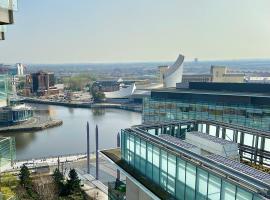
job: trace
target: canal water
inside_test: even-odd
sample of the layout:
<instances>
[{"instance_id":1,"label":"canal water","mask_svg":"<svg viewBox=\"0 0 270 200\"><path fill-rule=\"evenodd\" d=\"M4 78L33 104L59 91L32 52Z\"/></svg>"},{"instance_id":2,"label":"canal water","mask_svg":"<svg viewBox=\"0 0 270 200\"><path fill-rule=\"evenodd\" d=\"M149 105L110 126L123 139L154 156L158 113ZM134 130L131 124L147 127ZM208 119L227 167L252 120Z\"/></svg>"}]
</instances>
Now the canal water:
<instances>
[{"instance_id":1,"label":"canal water","mask_svg":"<svg viewBox=\"0 0 270 200\"><path fill-rule=\"evenodd\" d=\"M36 113L37 117L46 118L59 119L63 120L63 125L58 127L48 129L36 132L23 132L8 134L2 134L2 136L11 136L15 137L16 143L16 155L18 160L44 157L62 155L80 153L86 153L86 123L89 122L90 126L90 151L94 151L95 147L95 126L98 125L99 129L99 137L100 149L106 149L116 147L117 137L117 133L123 128L127 128L133 125L140 124L141 122L141 114L135 112L117 109L98 109L76 108L69 108L60 106L56 106L33 104L32 106L36 107L40 112Z\"/></svg>"}]
</instances>

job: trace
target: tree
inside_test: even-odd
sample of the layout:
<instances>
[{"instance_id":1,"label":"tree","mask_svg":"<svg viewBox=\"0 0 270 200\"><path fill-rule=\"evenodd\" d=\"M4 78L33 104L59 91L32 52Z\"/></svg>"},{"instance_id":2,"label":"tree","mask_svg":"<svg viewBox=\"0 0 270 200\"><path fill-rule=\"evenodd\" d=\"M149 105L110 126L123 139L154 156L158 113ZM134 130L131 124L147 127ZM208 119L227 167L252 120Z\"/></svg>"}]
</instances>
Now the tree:
<instances>
[{"instance_id":1,"label":"tree","mask_svg":"<svg viewBox=\"0 0 270 200\"><path fill-rule=\"evenodd\" d=\"M57 167L54 171L53 176L54 182L58 185L63 182L64 178L63 174L62 174L58 168Z\"/></svg>"},{"instance_id":2,"label":"tree","mask_svg":"<svg viewBox=\"0 0 270 200\"><path fill-rule=\"evenodd\" d=\"M90 74L79 74L71 77L67 77L63 78L63 82L66 88L73 91L80 91L85 87L90 84L97 79L92 75Z\"/></svg>"},{"instance_id":3,"label":"tree","mask_svg":"<svg viewBox=\"0 0 270 200\"><path fill-rule=\"evenodd\" d=\"M20 170L19 178L20 180L20 184L25 188L26 188L30 187L31 181L30 173L28 167L24 165L23 165Z\"/></svg>"},{"instance_id":4,"label":"tree","mask_svg":"<svg viewBox=\"0 0 270 200\"><path fill-rule=\"evenodd\" d=\"M63 175L58 168L56 168L53 174L53 179L58 191L58 194L61 196L67 196L69 193L67 186L64 182L64 177Z\"/></svg>"},{"instance_id":5,"label":"tree","mask_svg":"<svg viewBox=\"0 0 270 200\"><path fill-rule=\"evenodd\" d=\"M76 169L71 169L69 173L69 178L68 182L67 182L70 193L72 193L78 191L79 191L80 187L80 180L76 171L74 170Z\"/></svg>"},{"instance_id":6,"label":"tree","mask_svg":"<svg viewBox=\"0 0 270 200\"><path fill-rule=\"evenodd\" d=\"M104 98L105 100L105 96L104 92L99 91L92 86L90 89L90 92L95 102L99 102L103 100Z\"/></svg>"},{"instance_id":7,"label":"tree","mask_svg":"<svg viewBox=\"0 0 270 200\"><path fill-rule=\"evenodd\" d=\"M14 174L8 173L4 173L3 175L2 173L1 182L3 186L12 187L17 185L17 180L16 176L12 175Z\"/></svg>"}]
</instances>

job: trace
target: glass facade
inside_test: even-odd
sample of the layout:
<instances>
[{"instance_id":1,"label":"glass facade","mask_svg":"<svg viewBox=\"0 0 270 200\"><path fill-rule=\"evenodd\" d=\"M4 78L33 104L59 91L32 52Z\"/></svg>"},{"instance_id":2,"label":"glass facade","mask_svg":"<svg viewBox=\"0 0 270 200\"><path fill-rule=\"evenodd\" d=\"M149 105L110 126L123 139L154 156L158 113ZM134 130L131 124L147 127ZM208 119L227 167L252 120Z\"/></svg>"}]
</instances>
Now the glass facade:
<instances>
[{"instance_id":1,"label":"glass facade","mask_svg":"<svg viewBox=\"0 0 270 200\"><path fill-rule=\"evenodd\" d=\"M227 104L208 102L201 102L197 100L168 99L150 98L145 98L143 105L143 122L169 122L175 120L197 119L198 120L212 120L239 125L242 125L247 127L260 129L268 131L270 130L270 107L262 105L261 106L257 105L234 104Z\"/></svg>"},{"instance_id":2,"label":"glass facade","mask_svg":"<svg viewBox=\"0 0 270 200\"><path fill-rule=\"evenodd\" d=\"M133 133L126 130L121 131L121 159L125 160L128 164L137 170L143 175L158 185L164 190L171 194L175 198L181 200L201 200L205 199L216 200L245 200L262 199L259 196L236 185L231 183L215 174L204 169L186 160L166 149L160 147L153 142L144 139Z\"/></svg>"},{"instance_id":3,"label":"glass facade","mask_svg":"<svg viewBox=\"0 0 270 200\"><path fill-rule=\"evenodd\" d=\"M6 106L7 104L7 98L9 89L8 86L8 79L6 75L0 75L0 107Z\"/></svg>"},{"instance_id":4,"label":"glass facade","mask_svg":"<svg viewBox=\"0 0 270 200\"><path fill-rule=\"evenodd\" d=\"M239 131L236 129L232 129L221 127L220 127L217 132L217 127L213 125L209 125L208 129L206 124L198 124L198 131L204 133L230 141L233 141L239 144L239 148L240 158L243 159L252 161L254 163L258 163L264 165L270 166L270 136L264 135L265 136L258 135L255 133L250 132L246 131Z\"/></svg>"},{"instance_id":5,"label":"glass facade","mask_svg":"<svg viewBox=\"0 0 270 200\"><path fill-rule=\"evenodd\" d=\"M16 156L16 152L15 139L10 137L6 137L8 138L0 138L0 168L5 167L7 165L11 165L14 160L15 160Z\"/></svg>"},{"instance_id":6,"label":"glass facade","mask_svg":"<svg viewBox=\"0 0 270 200\"><path fill-rule=\"evenodd\" d=\"M33 117L33 110L29 109L14 110L10 109L5 109L7 110L1 110L0 113L0 124L3 125L9 125L26 121Z\"/></svg>"}]
</instances>

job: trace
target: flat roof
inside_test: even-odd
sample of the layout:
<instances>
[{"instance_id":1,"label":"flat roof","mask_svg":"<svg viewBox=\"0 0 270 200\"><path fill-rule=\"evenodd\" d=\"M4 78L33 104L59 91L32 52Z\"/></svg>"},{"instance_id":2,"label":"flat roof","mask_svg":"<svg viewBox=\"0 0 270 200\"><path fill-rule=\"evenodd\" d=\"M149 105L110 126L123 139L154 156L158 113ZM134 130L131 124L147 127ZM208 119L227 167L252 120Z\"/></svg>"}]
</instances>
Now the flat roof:
<instances>
[{"instance_id":1,"label":"flat roof","mask_svg":"<svg viewBox=\"0 0 270 200\"><path fill-rule=\"evenodd\" d=\"M187 132L186 134L194 135L199 137L213 142L219 144L223 145L230 144L236 144L235 142L222 139L223 138L220 138L210 135L200 132L195 132L195 131L193 132Z\"/></svg>"},{"instance_id":2,"label":"flat roof","mask_svg":"<svg viewBox=\"0 0 270 200\"><path fill-rule=\"evenodd\" d=\"M198 148L198 147L192 144L185 142L185 141L175 137L171 136L167 134L162 134L158 136L160 139L172 144L177 145L175 146L181 147L187 149L189 149Z\"/></svg>"},{"instance_id":3,"label":"flat roof","mask_svg":"<svg viewBox=\"0 0 270 200\"><path fill-rule=\"evenodd\" d=\"M195 89L181 88L163 88L161 89L154 89L150 92L155 92L166 93L164 92L171 93L178 93L195 94L200 94L215 95L232 96L236 96L253 97L261 97L270 98L270 90L269 93L262 93L246 92L242 92L224 91L220 91L202 90Z\"/></svg>"},{"instance_id":4,"label":"flat roof","mask_svg":"<svg viewBox=\"0 0 270 200\"><path fill-rule=\"evenodd\" d=\"M226 177L231 178L241 182L237 183L245 187L248 185L257 189L265 191L270 192L270 175L261 171L257 170L239 162L237 166L231 165L221 164L219 160L210 157L199 155L195 153L188 149L178 146L167 141L162 140L158 137L150 134L147 132L137 128L133 129L124 129L129 133L136 135L146 140L159 146L167 151L172 152L178 156L185 159L190 159L197 162L199 166L204 166L211 171L224 174ZM232 161L229 159L221 156L226 161ZM258 177L265 177L263 180ZM247 171L251 171L251 173L247 173Z\"/></svg>"},{"instance_id":5,"label":"flat roof","mask_svg":"<svg viewBox=\"0 0 270 200\"><path fill-rule=\"evenodd\" d=\"M198 120L173 120L175 121L165 122L146 122L142 124L138 125L135 125L131 127L145 129L149 128L153 128L165 126L176 125L189 125L193 124Z\"/></svg>"},{"instance_id":6,"label":"flat roof","mask_svg":"<svg viewBox=\"0 0 270 200\"><path fill-rule=\"evenodd\" d=\"M208 158L218 163L218 165L223 165L234 169L253 178L267 182L269 185L270 183L270 174L257 170L256 169L249 166L236 161L230 159L219 155L213 154L206 156Z\"/></svg>"}]
</instances>

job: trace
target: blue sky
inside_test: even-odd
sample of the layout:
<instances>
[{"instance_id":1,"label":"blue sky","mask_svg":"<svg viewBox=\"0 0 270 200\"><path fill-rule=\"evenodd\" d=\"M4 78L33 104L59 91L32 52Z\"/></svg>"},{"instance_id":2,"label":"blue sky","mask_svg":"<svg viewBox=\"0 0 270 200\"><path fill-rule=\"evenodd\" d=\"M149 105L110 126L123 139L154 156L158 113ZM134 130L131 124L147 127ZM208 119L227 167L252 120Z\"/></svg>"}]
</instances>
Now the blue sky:
<instances>
[{"instance_id":1,"label":"blue sky","mask_svg":"<svg viewBox=\"0 0 270 200\"><path fill-rule=\"evenodd\" d=\"M0 43L0 62L47 63L79 63L102 61L106 62L129 61L162 61L175 60L178 54L183 53L188 60L197 57L201 60L260 58L270 58L270 0L142 0L19 0L19 10L15 15L15 25L9 26L5 41Z\"/></svg>"}]
</instances>

